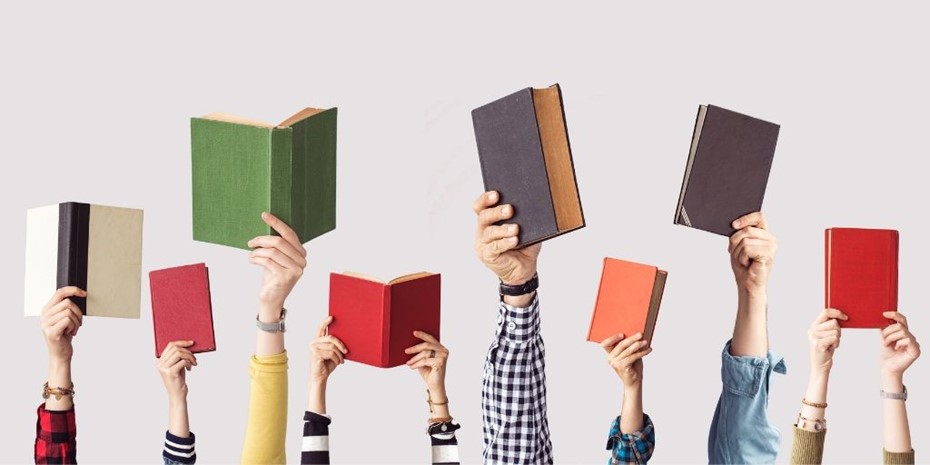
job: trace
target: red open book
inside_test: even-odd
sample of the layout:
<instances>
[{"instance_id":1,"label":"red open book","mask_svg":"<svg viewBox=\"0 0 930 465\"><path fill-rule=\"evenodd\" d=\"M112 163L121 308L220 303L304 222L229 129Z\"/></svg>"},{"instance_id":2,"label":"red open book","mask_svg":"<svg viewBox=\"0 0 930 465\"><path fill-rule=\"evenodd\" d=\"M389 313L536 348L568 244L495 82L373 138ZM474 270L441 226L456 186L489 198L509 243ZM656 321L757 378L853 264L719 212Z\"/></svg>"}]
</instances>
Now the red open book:
<instances>
[{"instance_id":1,"label":"red open book","mask_svg":"<svg viewBox=\"0 0 930 465\"><path fill-rule=\"evenodd\" d=\"M417 329L440 339L440 301L441 275L423 272L404 276L385 283L367 276L348 273L331 273L329 312L334 318L328 331L343 342L348 350L347 359L378 367L387 368L404 364L411 356L404 353L405 349L422 342L412 334Z\"/></svg>"},{"instance_id":2,"label":"red open book","mask_svg":"<svg viewBox=\"0 0 930 465\"><path fill-rule=\"evenodd\" d=\"M167 344L173 341L192 340L195 344L188 349L195 353L212 351L216 349L208 273L208 269L204 263L196 264L152 271L149 272L156 356L160 357Z\"/></svg>"},{"instance_id":3,"label":"red open book","mask_svg":"<svg viewBox=\"0 0 930 465\"><path fill-rule=\"evenodd\" d=\"M651 346L652 338L668 273L653 266L609 258L605 258L601 280L587 340L599 343L609 337L621 333L628 337L640 332Z\"/></svg>"},{"instance_id":4,"label":"red open book","mask_svg":"<svg viewBox=\"0 0 930 465\"><path fill-rule=\"evenodd\" d=\"M832 228L825 231L825 304L827 308L835 308L848 315L848 321L839 320L840 326L850 328L883 328L892 322L883 316L883 311L897 311L899 233L895 230L840 228Z\"/></svg>"}]
</instances>

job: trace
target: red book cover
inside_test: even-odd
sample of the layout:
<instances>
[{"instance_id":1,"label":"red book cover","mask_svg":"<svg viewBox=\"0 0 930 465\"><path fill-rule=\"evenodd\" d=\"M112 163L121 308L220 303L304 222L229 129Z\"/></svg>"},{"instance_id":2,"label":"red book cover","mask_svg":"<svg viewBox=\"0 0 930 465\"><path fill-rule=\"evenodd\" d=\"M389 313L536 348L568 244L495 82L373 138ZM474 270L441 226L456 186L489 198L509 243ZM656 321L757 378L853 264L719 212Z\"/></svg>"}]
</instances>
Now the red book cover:
<instances>
[{"instance_id":1,"label":"red book cover","mask_svg":"<svg viewBox=\"0 0 930 465\"><path fill-rule=\"evenodd\" d=\"M361 275L332 273L330 279L329 314L334 317L328 331L343 342L349 350L346 359L382 368L389 368L404 364L410 357L403 350L422 341L413 336L413 330L425 331L438 339L440 335L440 301L441 279L439 274L421 273L404 276L386 283Z\"/></svg>"},{"instance_id":2,"label":"red book cover","mask_svg":"<svg viewBox=\"0 0 930 465\"><path fill-rule=\"evenodd\" d=\"M640 332L651 345L654 329L668 273L653 266L605 257L600 284L587 340L599 343L608 337L622 333L628 337Z\"/></svg>"},{"instance_id":3,"label":"red book cover","mask_svg":"<svg viewBox=\"0 0 930 465\"><path fill-rule=\"evenodd\" d=\"M207 352L216 350L209 282L208 269L204 263L189 265L152 271L149 273L156 355L158 358L169 342L183 340L192 340L195 344L189 349L195 353Z\"/></svg>"},{"instance_id":4,"label":"red book cover","mask_svg":"<svg viewBox=\"0 0 930 465\"><path fill-rule=\"evenodd\" d=\"M891 322L883 316L883 312L897 310L899 232L894 230L841 228L832 228L825 231L825 304L827 308L836 308L848 315L848 320L839 322L843 328L883 328Z\"/></svg>"}]
</instances>

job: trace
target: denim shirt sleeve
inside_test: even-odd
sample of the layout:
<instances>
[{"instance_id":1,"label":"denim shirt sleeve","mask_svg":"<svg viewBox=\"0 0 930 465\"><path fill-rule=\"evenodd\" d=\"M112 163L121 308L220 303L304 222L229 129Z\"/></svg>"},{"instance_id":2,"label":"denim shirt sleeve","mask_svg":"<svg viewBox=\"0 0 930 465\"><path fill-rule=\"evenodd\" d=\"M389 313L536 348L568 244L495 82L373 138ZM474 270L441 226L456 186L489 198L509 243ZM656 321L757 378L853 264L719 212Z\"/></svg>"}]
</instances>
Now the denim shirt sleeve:
<instances>
[{"instance_id":1,"label":"denim shirt sleeve","mask_svg":"<svg viewBox=\"0 0 930 465\"><path fill-rule=\"evenodd\" d=\"M783 357L772 352L768 353L766 357L734 356L730 354L730 340L722 350L722 390L711 425L708 443L708 458L710 463L774 463L780 443L780 432L770 423L767 413L770 377L773 371L782 374L787 373Z\"/></svg>"}]
</instances>

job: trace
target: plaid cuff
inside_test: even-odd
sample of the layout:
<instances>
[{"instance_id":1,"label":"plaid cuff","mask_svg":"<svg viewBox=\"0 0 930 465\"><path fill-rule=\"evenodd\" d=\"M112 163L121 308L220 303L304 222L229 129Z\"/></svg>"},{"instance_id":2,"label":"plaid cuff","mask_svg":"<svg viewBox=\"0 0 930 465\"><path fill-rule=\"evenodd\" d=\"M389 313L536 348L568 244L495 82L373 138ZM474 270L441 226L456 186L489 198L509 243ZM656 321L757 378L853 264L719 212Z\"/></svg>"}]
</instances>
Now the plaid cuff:
<instances>
[{"instance_id":1,"label":"plaid cuff","mask_svg":"<svg viewBox=\"0 0 930 465\"><path fill-rule=\"evenodd\" d=\"M631 433L623 434L620 430L620 415L612 422L606 449L611 451L611 459L610 464L645 464L650 460L655 446L655 436L653 423L648 415L643 414L643 427L639 430Z\"/></svg>"},{"instance_id":2,"label":"plaid cuff","mask_svg":"<svg viewBox=\"0 0 930 465\"><path fill-rule=\"evenodd\" d=\"M498 339L519 344L527 342L539 336L540 329L539 302L538 293L528 307L522 308L510 306L501 301L499 305L499 314L497 322L497 332Z\"/></svg>"},{"instance_id":3,"label":"plaid cuff","mask_svg":"<svg viewBox=\"0 0 930 465\"><path fill-rule=\"evenodd\" d=\"M196 462L195 439L195 435L191 432L188 438L183 438L174 435L166 431L165 444L163 455L165 463L170 464L193 464Z\"/></svg>"},{"instance_id":4,"label":"plaid cuff","mask_svg":"<svg viewBox=\"0 0 930 465\"><path fill-rule=\"evenodd\" d=\"M42 441L55 444L74 442L76 437L76 427L75 412L73 407L66 411L58 411L46 410L44 402L38 406L37 413L38 418L37 425L37 438Z\"/></svg>"}]
</instances>

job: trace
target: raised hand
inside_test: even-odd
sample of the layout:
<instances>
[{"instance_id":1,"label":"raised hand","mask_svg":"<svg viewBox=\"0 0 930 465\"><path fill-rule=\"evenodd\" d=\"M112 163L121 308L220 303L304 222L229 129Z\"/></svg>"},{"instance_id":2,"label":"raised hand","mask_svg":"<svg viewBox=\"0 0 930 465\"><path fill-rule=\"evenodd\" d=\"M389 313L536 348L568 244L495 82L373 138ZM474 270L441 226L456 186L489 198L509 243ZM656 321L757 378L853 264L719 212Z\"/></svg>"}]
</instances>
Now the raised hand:
<instances>
[{"instance_id":1,"label":"raised hand","mask_svg":"<svg viewBox=\"0 0 930 465\"><path fill-rule=\"evenodd\" d=\"M608 362L620 378L625 387L637 387L641 385L643 377L643 363L642 358L652 352L652 347L647 347L648 343L640 332L627 338L622 334L608 337L600 345L608 353Z\"/></svg>"},{"instance_id":2,"label":"raised hand","mask_svg":"<svg viewBox=\"0 0 930 465\"><path fill-rule=\"evenodd\" d=\"M764 214L760 212L753 212L734 221L733 226L737 231L730 237L728 251L731 257L731 264L737 284L740 290L753 294L765 291L768 278L778 246L776 238L767 229L767 224Z\"/></svg>"},{"instance_id":3,"label":"raised hand","mask_svg":"<svg viewBox=\"0 0 930 465\"><path fill-rule=\"evenodd\" d=\"M156 364L169 397L172 402L176 402L185 400L188 392L188 387L186 381L186 371L190 371L192 367L197 365L196 357L189 349L194 343L194 341L172 341L167 344Z\"/></svg>"},{"instance_id":4,"label":"raised hand","mask_svg":"<svg viewBox=\"0 0 930 465\"><path fill-rule=\"evenodd\" d=\"M51 362L65 362L69 363L73 355L72 339L77 333L82 324L83 315L79 308L69 297L86 297L87 293L79 288L71 286L61 288L56 291L41 312L40 323L47 346Z\"/></svg>"},{"instance_id":5,"label":"raised hand","mask_svg":"<svg viewBox=\"0 0 930 465\"><path fill-rule=\"evenodd\" d=\"M887 318L896 321L881 331L882 341L881 366L883 375L900 378L921 354L920 345L909 329L906 317L901 313L894 311L882 313Z\"/></svg>"},{"instance_id":6,"label":"raised hand","mask_svg":"<svg viewBox=\"0 0 930 465\"><path fill-rule=\"evenodd\" d=\"M809 328L808 333L810 348L811 372L816 373L828 374L832 368L834 352L840 346L841 330L838 320L845 320L849 317L839 310L829 308L821 312Z\"/></svg>"},{"instance_id":7,"label":"raised hand","mask_svg":"<svg viewBox=\"0 0 930 465\"><path fill-rule=\"evenodd\" d=\"M251 263L262 266L264 270L261 289L259 298L261 305L262 321L269 322L278 321L280 313L286 299L302 275L307 263L306 257L307 253L295 232L285 223L270 213L262 212L262 218L264 222L278 232L280 236L269 235L256 237L248 242L248 246L253 248L249 259Z\"/></svg>"},{"instance_id":8,"label":"raised hand","mask_svg":"<svg viewBox=\"0 0 930 465\"><path fill-rule=\"evenodd\" d=\"M445 381L446 365L449 355L449 351L435 338L430 334L420 331L415 331L413 335L424 342L405 349L405 353L414 355L406 362L407 366L418 371L432 393L441 390L443 395L445 392Z\"/></svg>"},{"instance_id":9,"label":"raised hand","mask_svg":"<svg viewBox=\"0 0 930 465\"><path fill-rule=\"evenodd\" d=\"M537 260L541 247L539 243L520 249L515 249L518 245L518 238L519 226L515 224L508 224L496 225L497 221L507 220L513 216L513 207L507 204L495 206L499 200L499 193L491 191L483 194L474 202L473 209L478 219L475 247L479 259L501 279L505 284L514 285L520 285L531 279L536 274Z\"/></svg>"},{"instance_id":10,"label":"raised hand","mask_svg":"<svg viewBox=\"0 0 930 465\"><path fill-rule=\"evenodd\" d=\"M333 320L333 316L328 316L319 327L316 339L310 343L311 372L310 377L311 382L320 385L325 385L329 377L339 365L345 363L345 355L348 351L345 345L337 338L328 334L328 327Z\"/></svg>"}]
</instances>

